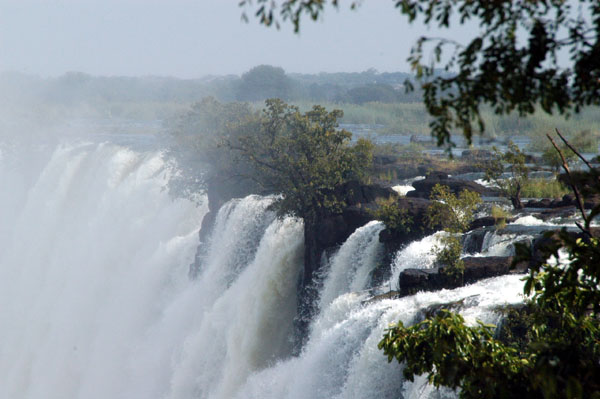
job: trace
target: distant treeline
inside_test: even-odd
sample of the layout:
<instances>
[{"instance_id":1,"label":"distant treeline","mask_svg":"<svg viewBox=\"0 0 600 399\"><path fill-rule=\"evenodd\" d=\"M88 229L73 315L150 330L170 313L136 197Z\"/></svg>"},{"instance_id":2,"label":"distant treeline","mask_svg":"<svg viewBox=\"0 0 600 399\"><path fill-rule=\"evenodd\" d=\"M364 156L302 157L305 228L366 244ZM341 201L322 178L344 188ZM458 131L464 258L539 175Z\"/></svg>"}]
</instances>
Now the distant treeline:
<instances>
[{"instance_id":1,"label":"distant treeline","mask_svg":"<svg viewBox=\"0 0 600 399\"><path fill-rule=\"evenodd\" d=\"M168 77L105 77L76 72L70 72L56 78L43 78L15 72L0 74L0 131L15 124L13 118L19 117L19 123L58 124L70 119L79 118L110 120L165 121L189 111L190 105L210 96L223 103L248 101L254 109L263 109L265 99L278 98L297 106L304 112L319 104L330 110L340 109L345 112L340 121L345 124L364 125L368 135L391 134L414 135L430 135L430 119L422 102L421 93L417 84L414 91L406 93L405 82L413 77L407 73L380 73L373 69L362 72L305 74L287 73L281 68L261 64L241 75L209 76L197 79L183 79ZM586 108L567 119L563 116L548 115L540 111L524 119L516 113L500 116L487 106L482 111L488 137L529 136L534 143L546 143L545 134L557 128L569 135L587 131L597 140L600 136L600 110L596 107Z\"/></svg>"},{"instance_id":2,"label":"distant treeline","mask_svg":"<svg viewBox=\"0 0 600 399\"><path fill-rule=\"evenodd\" d=\"M0 96L4 101L17 102L33 100L68 105L83 102L93 104L104 102L193 102L207 96L212 96L221 101L263 101L268 98L280 98L287 101L302 101L359 104L370 102L392 103L403 102L419 102L421 98L419 91L405 93L404 82L412 76L407 73L379 73L373 69L362 72L350 73L288 74L281 68L265 65L260 65L241 75L211 76L198 79L182 79L167 77L98 77L79 72L70 72L55 78L44 78L13 72L0 74Z\"/></svg>"}]
</instances>

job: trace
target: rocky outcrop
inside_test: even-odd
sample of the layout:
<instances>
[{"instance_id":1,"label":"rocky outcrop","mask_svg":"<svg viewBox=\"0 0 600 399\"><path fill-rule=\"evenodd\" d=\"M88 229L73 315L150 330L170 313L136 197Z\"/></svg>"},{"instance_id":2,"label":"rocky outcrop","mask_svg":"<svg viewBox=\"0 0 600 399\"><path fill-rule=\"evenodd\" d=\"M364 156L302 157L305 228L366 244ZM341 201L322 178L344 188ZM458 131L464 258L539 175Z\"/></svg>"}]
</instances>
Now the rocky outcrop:
<instances>
[{"instance_id":1,"label":"rocky outcrop","mask_svg":"<svg viewBox=\"0 0 600 399\"><path fill-rule=\"evenodd\" d=\"M420 198L429 198L433 187L437 184L447 186L454 194L458 195L461 191L466 190L472 191L478 193L482 196L496 196L498 195L497 191L479 184L472 181L463 180L450 178L445 172L431 172L425 179L413 182L412 185L416 189L407 193L407 197Z\"/></svg>"},{"instance_id":2,"label":"rocky outcrop","mask_svg":"<svg viewBox=\"0 0 600 399\"><path fill-rule=\"evenodd\" d=\"M576 171L571 171L570 178L567 174L563 173L558 176L558 180L564 185L568 187L570 186L571 182L579 189L584 198L600 195L598 191L600 183L600 179L591 172L582 170L578 170Z\"/></svg>"},{"instance_id":3,"label":"rocky outcrop","mask_svg":"<svg viewBox=\"0 0 600 399\"><path fill-rule=\"evenodd\" d=\"M523 273L526 269L526 265L518 265L515 269L511 270L512 257L465 257L463 260L465 269L462 281L458 281L444 272L444 268L440 267L429 269L407 269L401 273L399 279L400 295L404 296L413 294L419 291L433 291L448 288L454 288L461 285L473 283L482 279L513 273Z\"/></svg>"},{"instance_id":4,"label":"rocky outcrop","mask_svg":"<svg viewBox=\"0 0 600 399\"><path fill-rule=\"evenodd\" d=\"M495 155L490 151L485 149L467 149L462 151L461 156L463 159L467 159L470 161L479 161L493 159L491 158Z\"/></svg>"},{"instance_id":5,"label":"rocky outcrop","mask_svg":"<svg viewBox=\"0 0 600 399\"><path fill-rule=\"evenodd\" d=\"M469 230L474 230L478 228L485 227L493 226L497 224L500 219L495 218L492 216L485 216L480 218L476 219L470 223L469 228ZM505 224L506 223L512 223L512 222L517 219L513 217L509 218L502 218Z\"/></svg>"},{"instance_id":6,"label":"rocky outcrop","mask_svg":"<svg viewBox=\"0 0 600 399\"><path fill-rule=\"evenodd\" d=\"M425 221L425 215L430 203L429 199L398 197L396 201L397 206L401 209L405 209L407 214L410 218L411 222L407 231L395 231L387 228L381 231L378 240L384 244L384 254L380 265L372 272L372 280L375 285L387 280L390 276L390 265L393 261L396 254L403 246L411 242L422 238L436 231L428 227Z\"/></svg>"},{"instance_id":7,"label":"rocky outcrop","mask_svg":"<svg viewBox=\"0 0 600 399\"><path fill-rule=\"evenodd\" d=\"M470 231L462 236L463 253L471 254L480 253L482 250L485 237L488 232L493 231L493 229L485 226Z\"/></svg>"},{"instance_id":8,"label":"rocky outcrop","mask_svg":"<svg viewBox=\"0 0 600 399\"><path fill-rule=\"evenodd\" d=\"M543 209L554 208L577 207L577 202L576 197L572 194L566 194L560 199L547 199L531 200L527 202L524 206L527 208L541 208ZM591 209L600 204L600 195L587 194L589 195L584 198L584 209Z\"/></svg>"},{"instance_id":9,"label":"rocky outcrop","mask_svg":"<svg viewBox=\"0 0 600 399\"><path fill-rule=\"evenodd\" d=\"M298 291L298 314L295 321L295 327L298 337L306 337L306 332L310 321L314 314L316 301L318 294L317 287L313 287L314 277L320 267L323 254L344 243L347 239L356 229L374 219L369 210L376 208L376 198L386 198L399 196L391 189L376 185L364 185L357 181L350 181L337 189L336 197L343 199L346 205L342 212L338 214L324 215L313 220L304 220L304 268ZM296 342L296 351L302 347L302 342Z\"/></svg>"}]
</instances>

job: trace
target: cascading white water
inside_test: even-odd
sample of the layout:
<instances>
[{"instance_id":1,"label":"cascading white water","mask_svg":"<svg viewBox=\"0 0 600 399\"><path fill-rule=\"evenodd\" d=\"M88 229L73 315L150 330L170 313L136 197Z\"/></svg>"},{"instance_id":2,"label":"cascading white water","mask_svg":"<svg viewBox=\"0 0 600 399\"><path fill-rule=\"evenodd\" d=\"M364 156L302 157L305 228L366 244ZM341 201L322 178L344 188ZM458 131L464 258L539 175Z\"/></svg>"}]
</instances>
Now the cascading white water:
<instances>
[{"instance_id":1,"label":"cascading white water","mask_svg":"<svg viewBox=\"0 0 600 399\"><path fill-rule=\"evenodd\" d=\"M142 153L109 144L62 145L49 155L41 151L2 157L0 175L7 186L2 192L0 210L3 223L0 251L0 398L170 398L228 397L250 372L265 367L291 351L291 321L295 313L295 288L301 260L302 224L294 219L276 220L266 209L271 199L252 197L231 202L219 214L211 246L200 277L195 282L187 279L187 269L197 244L197 233L204 211L183 200L172 201L164 188L169 173L159 153Z\"/></svg>"},{"instance_id":2,"label":"cascading white water","mask_svg":"<svg viewBox=\"0 0 600 399\"><path fill-rule=\"evenodd\" d=\"M401 272L407 269L426 269L432 267L435 260L435 255L432 249L435 245L439 245L439 238L442 232L438 232L411 243L407 245L397 253L393 261L391 278L386 285L392 290L398 290L399 278Z\"/></svg>"},{"instance_id":3,"label":"cascading white water","mask_svg":"<svg viewBox=\"0 0 600 399\"><path fill-rule=\"evenodd\" d=\"M0 217L4 224L0 246L0 398L96 398L119 397L136 362L133 354L145 333L160 317L162 304L187 282L185 268L197 242L197 230L202 211L186 201L172 201L163 190L168 173L159 153L140 153L112 145L81 144L72 146L62 145L48 155L43 149L31 150L18 149L19 153L7 154L0 162L0 174L5 185L0 205Z\"/></svg>"},{"instance_id":4,"label":"cascading white water","mask_svg":"<svg viewBox=\"0 0 600 399\"><path fill-rule=\"evenodd\" d=\"M521 301L519 276L499 277L455 290L420 294L396 300L367 301L366 289L381 248L377 238L383 226L375 221L357 230L334 256L321 296L321 309L311 326L308 342L299 356L291 357L297 283L302 264L303 242L302 222L291 218L279 219L267 208L273 199L253 196L231 201L220 210L196 280L189 280L187 271L198 243L198 230L205 209L184 200L170 200L164 187L170 174L159 152L134 150L111 144L62 145L55 149L2 151L0 174L5 189L0 192L0 354L0 398L39 399L86 399L299 398L374 398L427 397L429 393L422 383L405 384L400 376L401 366L388 361L376 347L386 326L398 319L410 324L427 305L464 299L463 313L468 320L496 321L492 306ZM430 249L437 239L432 235L399 251L391 280L405 267L429 267L433 259Z\"/></svg>"},{"instance_id":5,"label":"cascading white water","mask_svg":"<svg viewBox=\"0 0 600 399\"><path fill-rule=\"evenodd\" d=\"M300 356L284 361L251 376L235 398L296 399L317 399L321 398L356 399L412 397L425 398L430 391L417 384L404 384L401 375L401 366L396 363L389 364L377 347L385 328L391 323L401 320L407 324L412 323L424 307L435 304L463 300L464 307L461 311L466 320L474 323L476 319L491 323L498 322L498 315L491 310L497 305L504 303L517 303L521 301L522 283L519 276L512 275L494 278L455 290L444 290L433 293L421 293L395 300L383 300L371 303L363 303L365 296L352 293L341 295L326 309L322 311L314 323L309 342Z\"/></svg>"},{"instance_id":6,"label":"cascading white water","mask_svg":"<svg viewBox=\"0 0 600 399\"><path fill-rule=\"evenodd\" d=\"M379 234L384 227L383 223L377 221L373 221L359 228L350 236L333 257L330 262L330 267L321 292L319 309L324 309L336 298L340 295L349 292L359 291L365 289L370 280L370 275L373 269L376 265L377 259L382 249L382 245L379 241Z\"/></svg>"}]
</instances>

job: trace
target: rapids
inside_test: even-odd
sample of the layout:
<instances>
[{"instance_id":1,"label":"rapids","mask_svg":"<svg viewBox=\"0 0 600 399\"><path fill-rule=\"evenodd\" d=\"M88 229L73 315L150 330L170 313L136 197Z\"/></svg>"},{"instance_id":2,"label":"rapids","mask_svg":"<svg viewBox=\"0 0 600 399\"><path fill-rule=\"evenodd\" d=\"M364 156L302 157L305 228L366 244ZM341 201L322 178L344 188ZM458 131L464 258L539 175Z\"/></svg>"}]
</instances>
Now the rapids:
<instances>
[{"instance_id":1,"label":"rapids","mask_svg":"<svg viewBox=\"0 0 600 399\"><path fill-rule=\"evenodd\" d=\"M277 217L267 208L273 199L255 196L230 201L220 209L196 279L188 279L188 265L193 261L198 241L198 230L206 209L183 199L171 200L165 187L171 172L158 150L132 148L108 143L81 143L35 148L2 149L0 159L0 221L0 399L110 399L349 398L422 398L440 395L421 380L408 384L401 379L401 365L389 363L376 347L386 327L399 319L408 324L422 317L421 310L429 305L464 299L463 315L470 321L498 322L494 306L521 301L522 283L517 275L489 279L460 289L418 294L395 300L367 301L371 287L370 272L375 268L382 250L378 238L383 224L374 221L358 229L326 262L317 315L310 326L309 339L299 356L292 356L297 280L302 267L303 233L301 220ZM408 267L432 267L431 247L437 240L434 235L408 245L397 253L386 289L395 289L400 271ZM489 247L502 247L502 242L489 243Z\"/></svg>"}]
</instances>

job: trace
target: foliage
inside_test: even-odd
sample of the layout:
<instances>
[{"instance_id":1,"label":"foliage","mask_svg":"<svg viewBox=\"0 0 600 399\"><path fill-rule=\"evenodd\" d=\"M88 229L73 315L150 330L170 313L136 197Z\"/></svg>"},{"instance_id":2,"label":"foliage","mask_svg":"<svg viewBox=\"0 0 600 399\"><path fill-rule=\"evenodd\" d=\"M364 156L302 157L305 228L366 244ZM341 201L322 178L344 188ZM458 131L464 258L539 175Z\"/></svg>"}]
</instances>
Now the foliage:
<instances>
[{"instance_id":1,"label":"foliage","mask_svg":"<svg viewBox=\"0 0 600 399\"><path fill-rule=\"evenodd\" d=\"M556 111L567 115L571 109L579 113L582 106L600 103L600 4L594 0L564 1L510 1L492 2L485 0L466 1L394 0L395 7L412 22L422 20L425 25L448 29L456 23L477 25L481 29L466 43L460 43L445 35L438 37L421 37L414 46L408 60L421 84L428 113L434 118L430 126L440 145L446 143L451 145L450 133L453 128L460 128L469 142L474 133L486 129L480 111L483 104L489 104L496 114L507 114L516 111L521 117L534 113L537 105L549 114ZM280 27L280 20L291 21L297 33L302 17L306 15L315 21L323 13L326 3L338 8L338 0L286 0L279 4L265 0L256 0L256 9L252 11L263 25ZM240 6L253 8L251 0L242 0ZM569 54L569 60L559 62L559 54ZM445 75L436 69L443 60ZM353 1L349 7L356 8L359 2ZM442 53L450 51L450 57L443 58Z\"/></svg>"},{"instance_id":2,"label":"foliage","mask_svg":"<svg viewBox=\"0 0 600 399\"><path fill-rule=\"evenodd\" d=\"M357 87L349 89L344 95L338 97L337 101L355 104L362 104L370 102L391 103L396 103L400 98L399 94L391 85L383 84L370 84L365 86Z\"/></svg>"},{"instance_id":3,"label":"foliage","mask_svg":"<svg viewBox=\"0 0 600 399\"><path fill-rule=\"evenodd\" d=\"M509 398L514 394L514 387L524 385L525 376L523 363L514 357L514 352L492 338L493 326L480 324L476 327L466 327L461 315L442 310L438 315L407 328L400 322L386 330L385 335L378 345L391 362L394 358L399 362L407 362L403 372L405 378L413 382L415 376L427 373L429 382L437 387L444 386L455 389L461 387L460 398Z\"/></svg>"},{"instance_id":4,"label":"foliage","mask_svg":"<svg viewBox=\"0 0 600 399\"><path fill-rule=\"evenodd\" d=\"M338 110L329 112L323 107L316 105L308 112L302 114L297 107L289 105L278 99L266 100L266 107L255 130L239 138L237 143L229 142L225 145L246 162L252 165L254 172L251 178L267 191L282 195L273 205L280 215L288 214L314 221L326 214L340 212L345 204L343 199L344 195L339 189L342 184L348 181L362 179L371 163L373 146L369 141L360 139L352 147L350 143L351 133L345 130L338 129L338 120L343 114Z\"/></svg>"},{"instance_id":5,"label":"foliage","mask_svg":"<svg viewBox=\"0 0 600 399\"><path fill-rule=\"evenodd\" d=\"M563 231L560 237L545 255L553 254L556 258L561 257L559 249L568 255L568 262L560 264L542 261L533 267L526 281L524 293L533 297L528 307L532 309L523 316L509 318L509 326L520 328L521 332L515 336L514 329L495 338L493 332L494 326L468 326L460 315L446 311L408 328L400 322L387 330L379 345L390 361L406 362L404 376L412 381L415 375L428 374L429 382L438 387L460 388L460 398L536 397L551 398L600 398L600 383L596 377L600 372L600 267L600 244L597 238L585 240ZM531 255L521 249L521 255L528 260Z\"/></svg>"},{"instance_id":6,"label":"foliage","mask_svg":"<svg viewBox=\"0 0 600 399\"><path fill-rule=\"evenodd\" d=\"M427 211L426 217L428 226L434 228L439 227L451 233L459 233L467 230L474 216L474 212L481 201L479 194L468 190L461 191L458 197L446 186L436 184L433 188L430 197L432 202Z\"/></svg>"},{"instance_id":7,"label":"foliage","mask_svg":"<svg viewBox=\"0 0 600 399\"><path fill-rule=\"evenodd\" d=\"M275 67L267 65L258 65L242 75L236 91L236 99L242 101L263 101L269 98L278 98L286 100L290 97L291 86L292 82L283 69L279 67Z\"/></svg>"},{"instance_id":8,"label":"foliage","mask_svg":"<svg viewBox=\"0 0 600 399\"><path fill-rule=\"evenodd\" d=\"M294 96L295 100L289 103L299 106L302 111L310 110L316 98L319 103L327 108L338 108L344 111L344 115L340 123L371 125L373 134L377 135L386 134L421 135L425 136L430 134L429 124L432 119L422 102L418 99L412 102L385 103L381 102L370 102L362 104L354 104L333 102L333 98L317 97L313 98L308 96ZM574 130L590 130L596 138L600 134L598 130L600 123L600 111L598 107L584 109L581 113L571 116L568 120L558 115L549 115L539 112L525 119L517 115L499 116L486 106L481 112L486 124L486 137L494 137L498 140L505 141L516 134L531 137L532 143L545 142L545 133L552 130L556 127L565 131ZM548 146L535 150L541 151ZM262 102L257 105L262 108Z\"/></svg>"},{"instance_id":9,"label":"foliage","mask_svg":"<svg viewBox=\"0 0 600 399\"><path fill-rule=\"evenodd\" d=\"M542 161L547 165L551 167L554 171L558 171L561 167L562 161L559 155L550 145L543 150L541 157ZM567 161L572 161L576 157L574 153L567 148L563 147L564 154Z\"/></svg>"},{"instance_id":10,"label":"foliage","mask_svg":"<svg viewBox=\"0 0 600 399\"><path fill-rule=\"evenodd\" d=\"M544 179L526 179L522 185L522 196L526 198L561 198L570 192L568 188L564 186L561 182L555 179L550 180Z\"/></svg>"},{"instance_id":11,"label":"foliage","mask_svg":"<svg viewBox=\"0 0 600 399\"><path fill-rule=\"evenodd\" d=\"M525 181L528 177L529 169L525 164L526 158L525 154L513 142L509 142L507 150L503 152L494 147L494 157L483 165L485 169L484 181L492 182L499 188L502 194L510 199L515 209L523 209L521 201L522 187ZM505 172L508 172L508 177L505 177ZM505 171L505 163L508 167Z\"/></svg>"},{"instance_id":12,"label":"foliage","mask_svg":"<svg viewBox=\"0 0 600 399\"><path fill-rule=\"evenodd\" d=\"M467 190L461 191L458 197L446 186L436 184L433 188L430 197L432 201L427 210L426 217L426 222L430 228L443 228L448 234L444 236L440 239L440 246L436 245L433 247L432 252L436 257L436 262L446 267L442 269L444 273L453 277L456 282L461 282L464 271L464 264L460 257L463 250L459 234L467 230L474 217L474 211L481 202L480 194Z\"/></svg>"},{"instance_id":13,"label":"foliage","mask_svg":"<svg viewBox=\"0 0 600 399\"><path fill-rule=\"evenodd\" d=\"M506 323L501 327L497 338L492 334L494 326L467 326L460 315L446 311L411 327L405 327L401 322L388 329L379 345L390 361L396 359L407 363L404 373L407 379L413 380L415 375L426 373L434 385L460 389L460 398L530 397L557 398L600 398L600 383L597 378L600 373L600 240L591 234L590 224L600 213L600 204L589 213L580 207L584 223L578 235L564 229L558 233L547 233L544 245L539 247L540 254L533 259L531 248L524 244L516 244L516 254L513 264L525 261L530 265L529 274L525 279L524 292L530 299L521 313L509 312ZM591 168L590 172L600 184L600 175L581 155L574 151ZM579 188L573 186L576 196L580 196ZM565 163L564 167L570 179L569 167ZM569 143L561 136L565 144L571 148Z\"/></svg>"},{"instance_id":14,"label":"foliage","mask_svg":"<svg viewBox=\"0 0 600 399\"><path fill-rule=\"evenodd\" d=\"M376 200L377 208L370 213L374 218L383 222L387 228L395 232L402 233L409 233L413 224L413 219L406 208L400 208L397 203L395 197L390 197L386 199L379 198Z\"/></svg>"},{"instance_id":15,"label":"foliage","mask_svg":"<svg viewBox=\"0 0 600 399\"><path fill-rule=\"evenodd\" d=\"M581 151L595 153L598 149L598 136L588 129L584 129L571 136L570 143ZM544 163L550 166L555 170L559 170L562 164L562 161L560 156L551 144L546 141L535 140L533 145L530 146L532 149L542 151L542 159ZM577 157L575 153L563 143L560 148L563 155L568 162L574 161ZM539 144L544 143L543 146Z\"/></svg>"},{"instance_id":16,"label":"foliage","mask_svg":"<svg viewBox=\"0 0 600 399\"><path fill-rule=\"evenodd\" d=\"M448 234L440 238L439 241L441 245L434 245L431 252L436 255L436 263L440 265L442 273L443 273L451 277L456 284L463 285L464 266L464 262L461 258L463 248L460 235L449 233Z\"/></svg>"},{"instance_id":17,"label":"foliage","mask_svg":"<svg viewBox=\"0 0 600 399\"><path fill-rule=\"evenodd\" d=\"M211 181L218 182L223 187L228 181L233 185L248 184L248 181L240 182L241 172L248 173L250 165L242 165L236 162L234 155L219 145L224 139L234 143L240 136L247 134L258 121L258 114L251 109L247 104L239 103L230 103L222 104L210 96L193 105L189 111L170 122L169 131L173 143L167 153L168 159L176 164L179 174L171 178L169 182L169 191L175 195L193 198L206 190Z\"/></svg>"},{"instance_id":18,"label":"foliage","mask_svg":"<svg viewBox=\"0 0 600 399\"><path fill-rule=\"evenodd\" d=\"M506 210L499 206L495 205L494 204L491 208L491 215L494 219L496 227L500 229L503 229L506 225L506 221L511 217L511 213L506 211Z\"/></svg>"},{"instance_id":19,"label":"foliage","mask_svg":"<svg viewBox=\"0 0 600 399\"><path fill-rule=\"evenodd\" d=\"M599 139L598 135L593 133L591 130L586 129L580 131L572 137L569 140L572 146L583 152L588 152L595 153L598 151Z\"/></svg>"},{"instance_id":20,"label":"foliage","mask_svg":"<svg viewBox=\"0 0 600 399\"><path fill-rule=\"evenodd\" d=\"M394 169L388 169L386 170L381 172L377 175L377 179L384 182L389 183L396 180L397 178L397 171Z\"/></svg>"},{"instance_id":21,"label":"foliage","mask_svg":"<svg viewBox=\"0 0 600 399\"><path fill-rule=\"evenodd\" d=\"M561 397L574 398L600 398L600 386L594 376L600 371L598 363L600 356L598 341L600 334L597 320L587 316L582 322L564 323L560 325L563 329L558 328L538 330L532 325L531 336L523 347L495 339L493 333L495 326L480 324L474 327L466 325L464 319L458 314L443 310L437 315L410 327L404 327L403 322L389 328L378 345L390 361L407 362L403 372L406 379L413 381L416 375L428 374L428 381L437 387L444 386L455 389L460 387L460 398L497 398L532 397L555 398ZM548 321L547 315L538 313L537 318ZM557 313L552 317L561 317Z\"/></svg>"}]
</instances>

